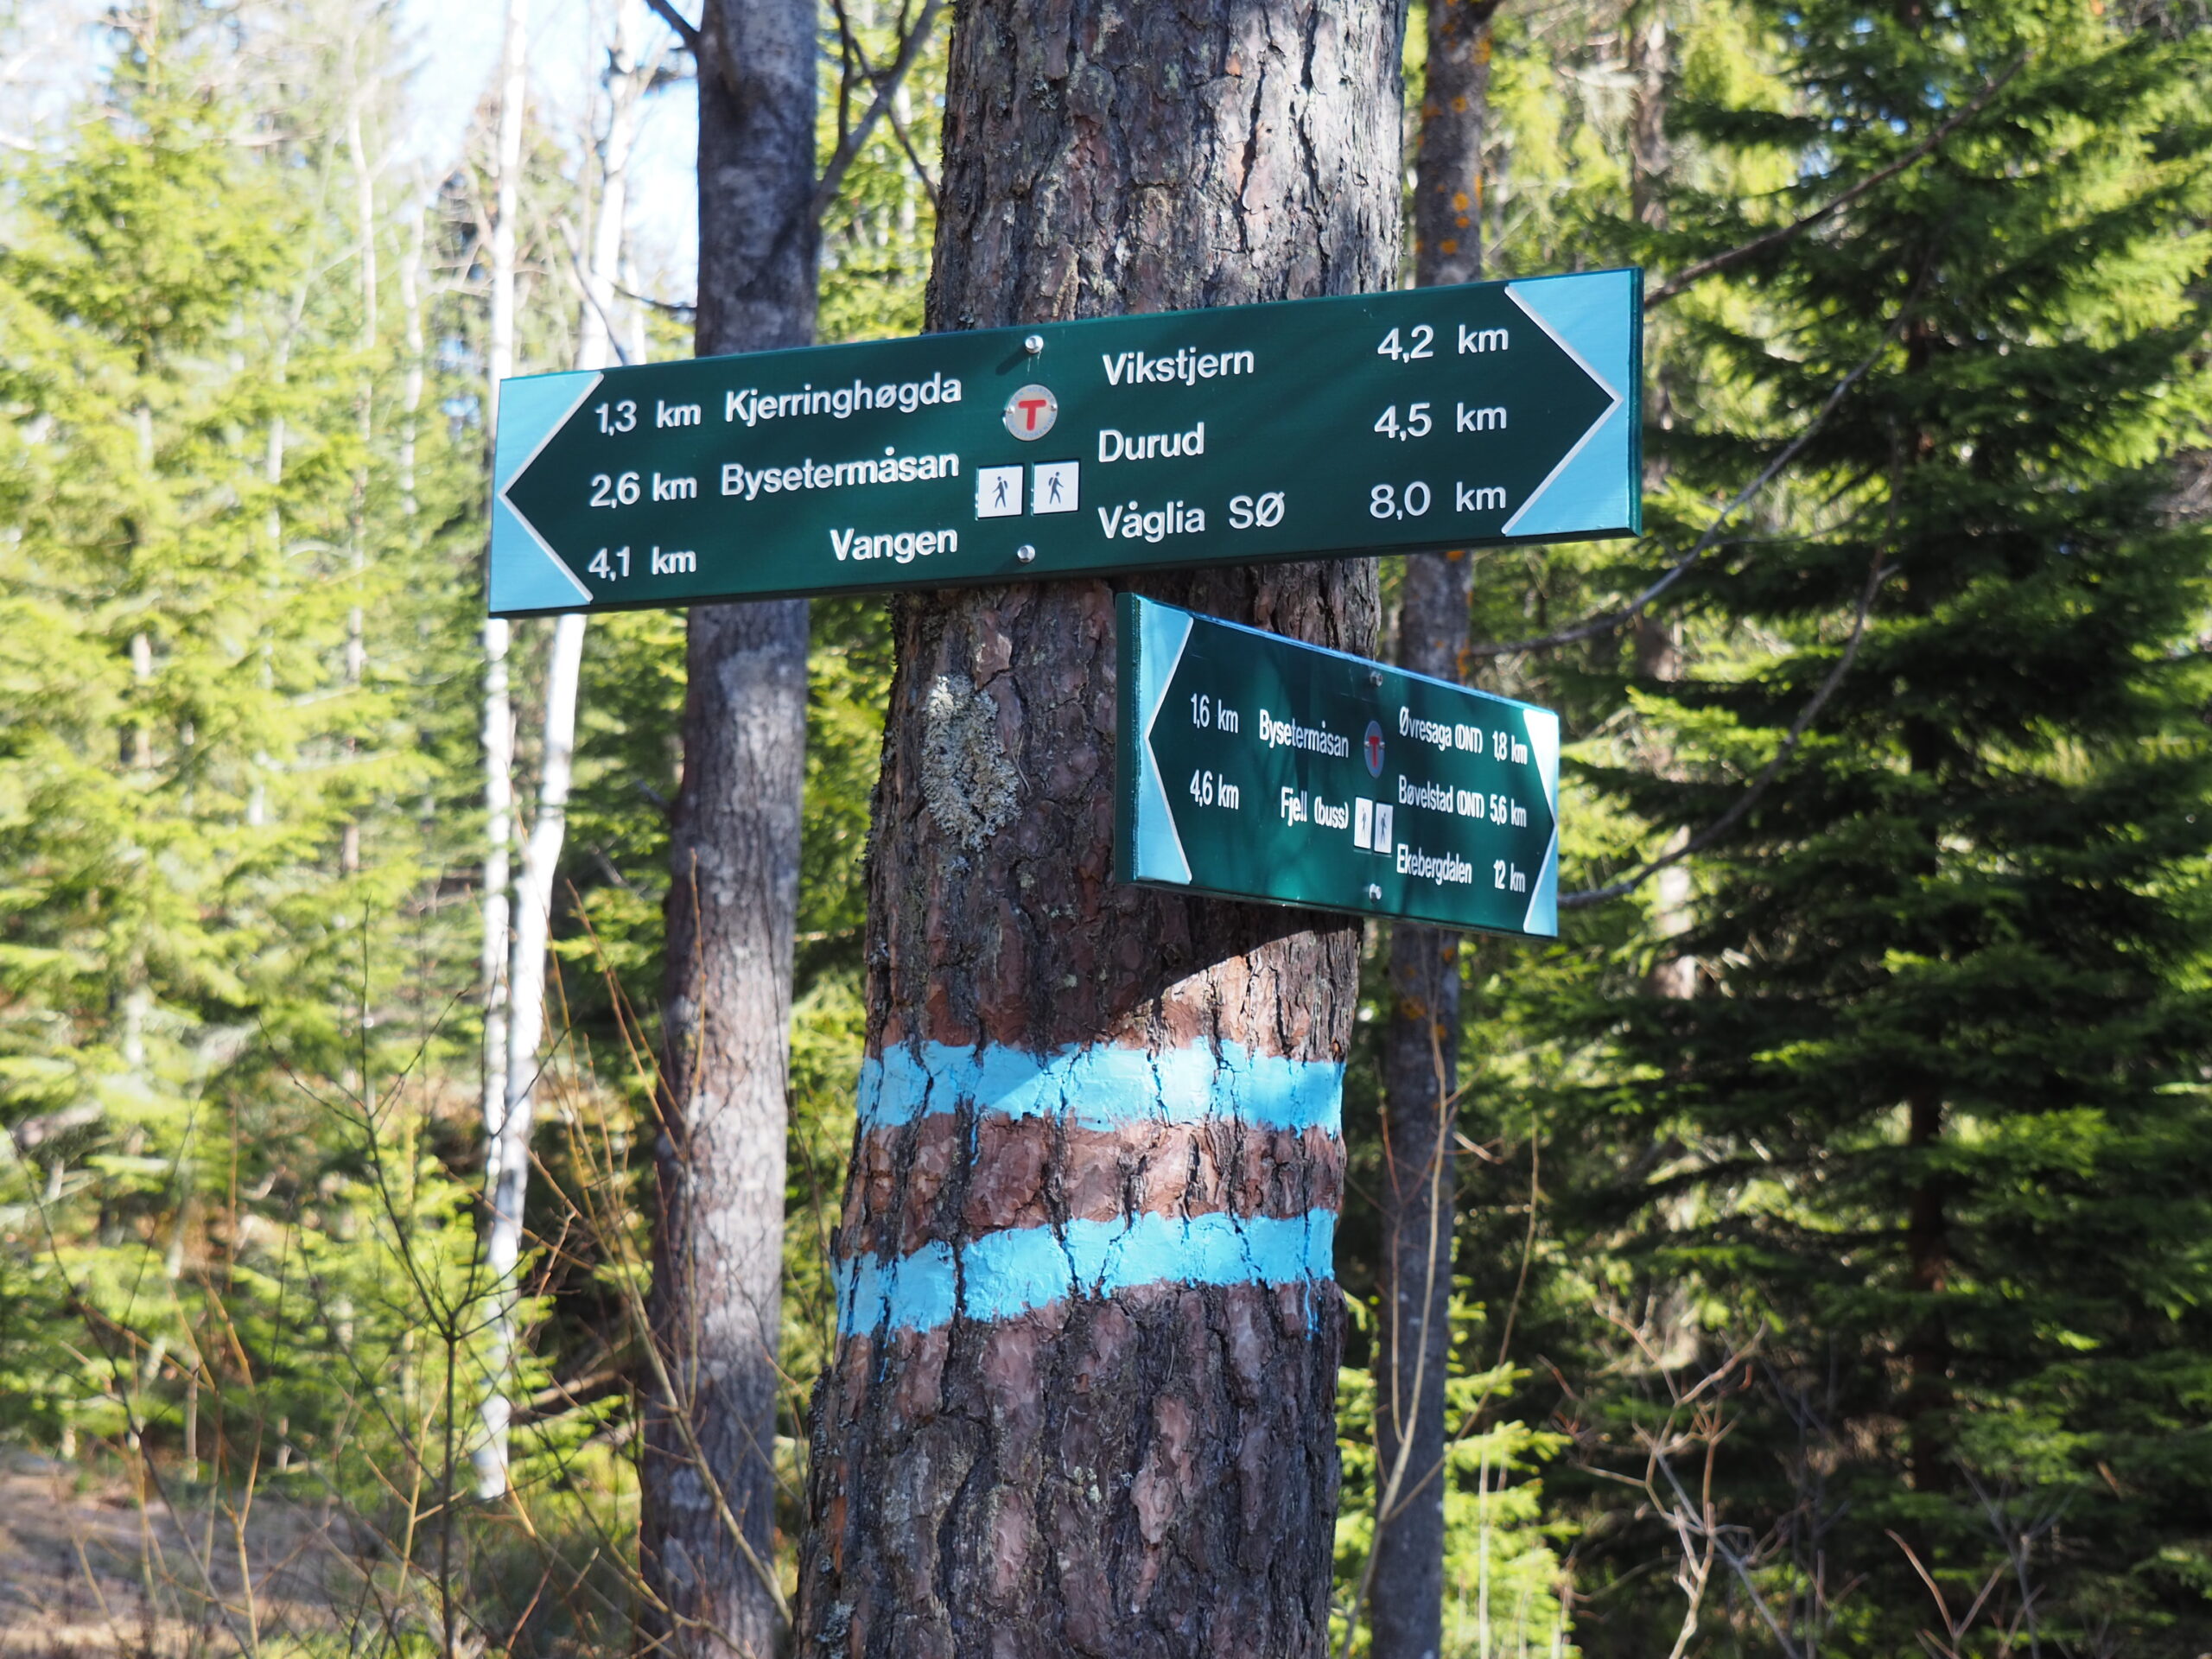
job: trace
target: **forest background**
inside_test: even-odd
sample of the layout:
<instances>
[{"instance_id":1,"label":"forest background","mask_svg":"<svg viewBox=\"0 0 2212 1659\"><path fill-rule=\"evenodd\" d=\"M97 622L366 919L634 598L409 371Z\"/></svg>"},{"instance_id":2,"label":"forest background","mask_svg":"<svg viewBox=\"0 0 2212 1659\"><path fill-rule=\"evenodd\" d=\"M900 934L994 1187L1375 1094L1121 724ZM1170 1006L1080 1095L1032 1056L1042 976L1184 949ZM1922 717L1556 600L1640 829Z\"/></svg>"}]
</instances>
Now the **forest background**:
<instances>
[{"instance_id":1,"label":"forest background","mask_svg":"<svg viewBox=\"0 0 2212 1659\"><path fill-rule=\"evenodd\" d=\"M1486 276L1635 262L1650 269L1647 537L1635 543L1474 553L1469 677L1562 710L1570 741L1562 889L1592 893L1556 944L1478 940L1463 955L1446 1644L1452 1654L2198 1654L2212 1646L2212 1004L2207 1004L2206 42L2190 11L1997 0L1975 10L1761 0L1508 0L1490 23L1481 186L1462 209ZM0 1550L0 1652L609 1653L628 1650L666 816L682 763L679 616L594 619L557 882L550 1019L528 1214L512 1491L476 1498L471 1458L493 1357L481 1236L480 902L485 865L481 671L497 87L454 155L423 157L406 112L434 42L371 0L240 0L125 8L59 33L36 6L0 11L0 1444L64 1519L120 1502L133 1522L45 1577ZM851 1138L867 814L891 671L882 606L814 605L791 1094L784 1368L787 1584L802 1517L805 1405L833 1331L826 1242ZM595 0L543 30L518 183L518 372L568 367L594 326L627 360L689 352L682 264L594 257L622 97L682 99L690 62L643 6ZM927 276L943 73L933 33L824 214L825 341L913 332ZM1338 1268L1354 1322L1342 1383L1339 1635L1351 1652L1373 1516L1377 1048L1388 991L1379 935L1345 1096L1353 1163ZM921 11L851 0L822 19L826 158ZM511 657L516 782L527 824L545 779L550 624L521 626ZM1418 151L1426 18L1407 31L1408 191Z\"/></svg>"}]
</instances>

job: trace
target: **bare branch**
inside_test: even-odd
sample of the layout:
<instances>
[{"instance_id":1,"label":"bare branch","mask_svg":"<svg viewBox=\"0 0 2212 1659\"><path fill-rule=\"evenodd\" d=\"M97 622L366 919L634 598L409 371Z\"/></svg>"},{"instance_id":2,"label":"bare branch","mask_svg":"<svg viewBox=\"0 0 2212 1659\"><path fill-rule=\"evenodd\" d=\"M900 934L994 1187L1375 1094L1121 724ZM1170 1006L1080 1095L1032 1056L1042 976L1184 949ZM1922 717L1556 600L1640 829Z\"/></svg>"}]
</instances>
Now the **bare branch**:
<instances>
[{"instance_id":1,"label":"bare branch","mask_svg":"<svg viewBox=\"0 0 2212 1659\"><path fill-rule=\"evenodd\" d=\"M939 188L937 181L918 153L894 104L887 112L887 118L919 182L933 209L940 205Z\"/></svg>"},{"instance_id":2,"label":"bare branch","mask_svg":"<svg viewBox=\"0 0 2212 1659\"><path fill-rule=\"evenodd\" d=\"M1654 1452L1656 1464L1677 1497L1681 1525L1706 1539L1734 1573L1742 1587L1787 1659L1800 1659L1800 1650L1779 1622L1750 1573L1751 1562L1730 1548L1723 1535L1728 1529L1712 1522L1707 1516L1699 1512L1664 1454Z\"/></svg>"},{"instance_id":3,"label":"bare branch","mask_svg":"<svg viewBox=\"0 0 2212 1659\"><path fill-rule=\"evenodd\" d=\"M28 1152L51 1139L98 1122L105 1116L105 1108L99 1102L84 1102L29 1118L16 1124L10 1132L16 1149Z\"/></svg>"},{"instance_id":4,"label":"bare branch","mask_svg":"<svg viewBox=\"0 0 2212 1659\"><path fill-rule=\"evenodd\" d=\"M1738 247L1691 265L1645 297L1646 309L1664 303L1706 277L1740 264L1789 241L1831 217L1852 202L1913 166L1939 148L1956 130L1977 115L2028 62L2031 54L2024 52L2003 72L1986 84L1974 99L1903 157L1849 188L1811 213Z\"/></svg>"},{"instance_id":5,"label":"bare branch","mask_svg":"<svg viewBox=\"0 0 2212 1659\"><path fill-rule=\"evenodd\" d=\"M1869 373L1905 325L1912 309L1909 300L1872 353L1839 382L1802 430L1723 509L1703 534L1667 570L1626 606L1551 634L1509 643L1469 646L1465 654L1474 659L1542 651L1577 643L1618 630L1636 619L1687 573L1691 565L1717 542L1721 531L1736 513L1779 474L1802 450L1855 384Z\"/></svg>"},{"instance_id":6,"label":"bare branch","mask_svg":"<svg viewBox=\"0 0 2212 1659\"><path fill-rule=\"evenodd\" d=\"M583 300L598 316L607 330L607 340L621 365L631 366L629 355L621 342L615 321L601 304L593 288L574 233L567 220L563 219L558 223L557 229L567 251L573 280Z\"/></svg>"},{"instance_id":7,"label":"bare branch","mask_svg":"<svg viewBox=\"0 0 2212 1659\"><path fill-rule=\"evenodd\" d=\"M850 164L886 111L925 45L944 0L927 0L918 20L902 40L899 54L888 69L876 75L876 96L857 124L844 136L823 170L814 200L814 214L817 219L835 199ZM854 50L858 54L858 42L853 41Z\"/></svg>"},{"instance_id":8,"label":"bare branch","mask_svg":"<svg viewBox=\"0 0 2212 1659\"><path fill-rule=\"evenodd\" d=\"M1645 864L1627 877L1599 888L1562 896L1558 902L1561 908L1583 907L1626 894L1656 873L1707 847L1739 821L1764 794L1854 662L1861 645L1872 604L1889 569L1884 555L1878 555L1863 589L1849 639L1839 661L1795 720L1782 745L1743 794L1722 816L1675 849Z\"/></svg>"},{"instance_id":9,"label":"bare branch","mask_svg":"<svg viewBox=\"0 0 2212 1659\"><path fill-rule=\"evenodd\" d=\"M696 54L700 46L700 29L683 18L669 0L645 0L650 9L664 20L676 33L686 48Z\"/></svg>"}]
</instances>

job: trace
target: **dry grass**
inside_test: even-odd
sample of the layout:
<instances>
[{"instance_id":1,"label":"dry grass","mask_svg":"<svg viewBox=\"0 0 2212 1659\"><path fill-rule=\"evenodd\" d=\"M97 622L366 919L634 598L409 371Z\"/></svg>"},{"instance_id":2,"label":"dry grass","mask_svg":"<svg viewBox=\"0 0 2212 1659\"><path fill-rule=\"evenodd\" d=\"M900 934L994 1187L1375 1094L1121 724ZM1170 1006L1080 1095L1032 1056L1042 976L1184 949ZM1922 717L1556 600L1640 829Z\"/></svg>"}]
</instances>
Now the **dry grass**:
<instances>
[{"instance_id":1,"label":"dry grass","mask_svg":"<svg viewBox=\"0 0 2212 1659\"><path fill-rule=\"evenodd\" d=\"M212 1503L173 1516L159 1498L119 1478L100 1479L84 1468L19 1457L0 1471L0 1659L192 1659L237 1651L241 1629L270 1643L333 1629L326 1589L335 1554L325 1517L264 1497L240 1527Z\"/></svg>"}]
</instances>

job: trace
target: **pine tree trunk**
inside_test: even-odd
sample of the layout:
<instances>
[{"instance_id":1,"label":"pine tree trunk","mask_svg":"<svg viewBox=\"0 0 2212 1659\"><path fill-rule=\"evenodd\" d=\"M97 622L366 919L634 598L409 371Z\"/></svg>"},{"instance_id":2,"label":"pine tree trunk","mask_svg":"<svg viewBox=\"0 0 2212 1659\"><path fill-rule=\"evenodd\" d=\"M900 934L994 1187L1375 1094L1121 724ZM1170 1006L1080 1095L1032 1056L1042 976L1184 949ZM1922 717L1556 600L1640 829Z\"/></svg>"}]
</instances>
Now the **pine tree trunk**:
<instances>
[{"instance_id":1,"label":"pine tree trunk","mask_svg":"<svg viewBox=\"0 0 2212 1659\"><path fill-rule=\"evenodd\" d=\"M1487 105L1494 17L1500 0L1431 0L1414 212L1416 281L1421 287L1479 281L1483 274L1483 153L1487 136Z\"/></svg>"},{"instance_id":2,"label":"pine tree trunk","mask_svg":"<svg viewBox=\"0 0 2212 1659\"><path fill-rule=\"evenodd\" d=\"M1693 921L1694 877L1688 860L1679 860L1658 871L1650 887L1650 932L1662 942L1675 938L1688 931ZM1677 624L1645 614L1631 630L1635 660L1639 677L1664 684L1679 683L1686 675ZM1646 988L1655 995L1679 1000L1695 995L1700 969L1696 957L1678 950L1668 955L1662 943L1661 954L1645 976ZM1680 777L1681 772L1671 743L1653 735L1644 740L1649 767L1657 776ZM1687 845L1690 831L1681 828L1669 838L1665 849L1671 855ZM1647 487L1650 487L1658 466L1647 461Z\"/></svg>"},{"instance_id":3,"label":"pine tree trunk","mask_svg":"<svg viewBox=\"0 0 2212 1659\"><path fill-rule=\"evenodd\" d=\"M895 607L898 653L869 877L868 1039L854 1160L839 1236L841 1340L817 1398L799 1626L809 1653L861 1656L1321 1656L1325 1650L1337 1476L1333 1410L1342 1307L1329 1255L1343 1180L1339 1086L1357 1001L1358 929L1280 909L1187 899L1110 881L1116 649L1109 584L1074 582L915 596ZM951 43L946 157L929 321L942 329L1373 289L1396 273L1400 27L1396 7L1333 0L1182 7L981 0L960 11ZM1370 650L1376 624L1373 566L1357 562L1147 577L1144 592L1343 649Z\"/></svg>"},{"instance_id":4,"label":"pine tree trunk","mask_svg":"<svg viewBox=\"0 0 2212 1659\"><path fill-rule=\"evenodd\" d=\"M1633 0L1621 24L1627 73L1631 86L1629 146L1630 207L1637 218L1648 224L1661 225L1666 217L1659 188L1667 168L1669 150L1665 124L1667 93L1668 38L1667 15L1660 0Z\"/></svg>"},{"instance_id":5,"label":"pine tree trunk","mask_svg":"<svg viewBox=\"0 0 2212 1659\"><path fill-rule=\"evenodd\" d=\"M1446 1369L1454 1230L1455 1172L1449 1148L1456 1116L1461 1016L1460 941L1453 931L1402 921L1390 929L1389 1023L1384 1034L1384 1147L1378 1195L1382 1228L1384 1306L1376 1358L1378 1515L1369 1605L1374 1659L1434 1659L1442 1638ZM1462 553L1409 557L1400 620L1400 661L1419 672L1456 680L1467 628L1470 563Z\"/></svg>"},{"instance_id":6,"label":"pine tree trunk","mask_svg":"<svg viewBox=\"0 0 2212 1659\"><path fill-rule=\"evenodd\" d=\"M1449 1149L1455 1114L1461 1021L1460 945L1456 932L1402 922L1391 928L1389 1022L1384 1035L1385 1140L1380 1198L1384 1308L1376 1361L1378 1510L1368 1609L1374 1659L1434 1659L1441 1646L1446 1376L1452 1257L1454 1180ZM1479 280L1482 275L1481 189L1494 0L1432 0L1415 196L1416 283L1423 286ZM1408 557L1399 618L1399 660L1407 669L1459 681L1467 640L1471 566L1464 551Z\"/></svg>"},{"instance_id":7,"label":"pine tree trunk","mask_svg":"<svg viewBox=\"0 0 2212 1659\"><path fill-rule=\"evenodd\" d=\"M655 1341L672 1389L648 1403L640 1551L647 1582L667 1611L647 1617L647 1634L684 1659L768 1658L782 1619L766 1566L772 1561L789 1027L805 733L808 607L804 601L694 607L689 617L683 778L672 826L660 1131L655 1151L658 1204L652 1306ZM815 9L811 0L709 0L700 36L700 276L696 347L702 355L804 345L812 340L816 308Z\"/></svg>"},{"instance_id":8,"label":"pine tree trunk","mask_svg":"<svg viewBox=\"0 0 2212 1659\"><path fill-rule=\"evenodd\" d=\"M1921 1173L1911 1191L1906 1230L1909 1286L1922 1306L1921 1316L1904 1340L1908 1371L1899 1409L1906 1427L1907 1465L1916 1491L1942 1491L1956 1484L1949 1431L1951 1344L1942 1303L1949 1275L1949 1245L1946 1184L1940 1172ZM1923 1160L1931 1160L1942 1148L1943 1103L1935 1086L1923 1084L1908 1095L1908 1150Z\"/></svg>"}]
</instances>

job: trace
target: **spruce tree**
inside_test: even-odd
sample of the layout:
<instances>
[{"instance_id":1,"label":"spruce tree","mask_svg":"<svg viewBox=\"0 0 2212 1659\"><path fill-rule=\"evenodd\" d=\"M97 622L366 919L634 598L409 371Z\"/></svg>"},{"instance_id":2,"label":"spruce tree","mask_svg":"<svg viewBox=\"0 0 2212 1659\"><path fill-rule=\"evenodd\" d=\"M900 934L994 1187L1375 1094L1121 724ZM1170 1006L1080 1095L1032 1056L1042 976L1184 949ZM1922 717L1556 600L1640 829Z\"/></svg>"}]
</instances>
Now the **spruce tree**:
<instances>
[{"instance_id":1,"label":"spruce tree","mask_svg":"<svg viewBox=\"0 0 2212 1659\"><path fill-rule=\"evenodd\" d=\"M1977 8L1815 1L1753 7L1775 58L1783 106L1682 99L1675 120L1718 157L1792 157L1796 180L1769 201L1704 197L1676 180L1655 259L1673 270L1752 241L1865 183L1842 210L1767 245L1678 303L1688 340L1665 388L1675 549L1795 434L1811 432L1760 524L1692 569L1688 676L1648 694L1677 759L1669 773L1599 772L1665 836L1738 815L1700 854L1696 923L1682 942L1708 979L1689 999L1643 994L1592 1010L1618 1062L1589 1121L1648 1148L1608 1195L1649 1290L1694 1308L1711 1357L1757 1335L1719 1460L1719 1514L1743 1569L1708 1601L1703 1629L1767 1643L1767 1615L1805 1651L1898 1654L1928 1632L1962 1651L2201 1653L2212 1632L2205 1592L2207 1237L2203 856L2212 830L2204 668L2187 645L2204 612L2205 537L2162 515L2173 454L2202 435L2207 58L2200 43L2127 31L2092 5L2013 0ZM1681 1618L1677 1598L1639 1632L1580 1630L1587 1652L1643 1652ZM1625 1564L1634 1527L1613 1529L1587 1557ZM1644 1467L1632 1410L1614 1423L1624 1461Z\"/></svg>"},{"instance_id":2,"label":"spruce tree","mask_svg":"<svg viewBox=\"0 0 2212 1659\"><path fill-rule=\"evenodd\" d=\"M283 1234L306 1194L344 1189L358 1140L343 1119L397 1051L415 1052L442 1005L431 927L404 912L426 884L423 798L437 795L435 652L423 644L453 594L400 498L397 420L364 421L364 401L396 413L394 365L362 359L361 284L328 282L334 240L309 170L329 158L217 92L198 12L118 14L118 54L59 151L11 168L0 250L0 1123L1 1267L0 1369L29 1385L0 1402L0 1425L68 1442L79 1430L210 1449L223 1410L252 1431L287 1414L302 1441L339 1412L327 1364L291 1346L316 1315ZM433 523L455 498L443 423L423 423L406 497ZM316 1372L310 1408L282 1399L302 1372ZM224 1325L250 1333L250 1359L215 1334Z\"/></svg>"}]
</instances>

